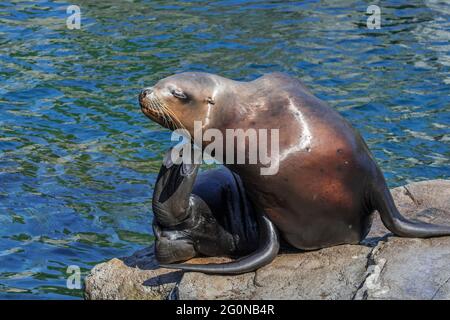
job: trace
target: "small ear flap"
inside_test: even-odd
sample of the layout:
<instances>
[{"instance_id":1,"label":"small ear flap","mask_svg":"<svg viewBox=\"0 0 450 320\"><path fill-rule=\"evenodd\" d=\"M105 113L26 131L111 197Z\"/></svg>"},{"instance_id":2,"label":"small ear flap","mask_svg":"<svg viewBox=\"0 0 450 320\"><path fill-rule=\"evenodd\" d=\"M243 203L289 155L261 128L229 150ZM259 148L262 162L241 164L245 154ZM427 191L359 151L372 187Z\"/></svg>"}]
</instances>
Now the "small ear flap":
<instances>
[{"instance_id":1,"label":"small ear flap","mask_svg":"<svg viewBox=\"0 0 450 320\"><path fill-rule=\"evenodd\" d=\"M171 91L172 95L176 97L181 99L185 99L187 98L185 94L179 89L177 88L178 89L174 89Z\"/></svg>"}]
</instances>

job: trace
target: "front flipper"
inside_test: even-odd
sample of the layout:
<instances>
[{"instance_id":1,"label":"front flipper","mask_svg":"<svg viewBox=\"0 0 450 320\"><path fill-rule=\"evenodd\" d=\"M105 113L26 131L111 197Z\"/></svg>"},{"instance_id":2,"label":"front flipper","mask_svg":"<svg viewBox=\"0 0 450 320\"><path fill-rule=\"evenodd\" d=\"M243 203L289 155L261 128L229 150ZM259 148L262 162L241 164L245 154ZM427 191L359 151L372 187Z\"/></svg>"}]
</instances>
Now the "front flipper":
<instances>
[{"instance_id":1,"label":"front flipper","mask_svg":"<svg viewBox=\"0 0 450 320\"><path fill-rule=\"evenodd\" d=\"M259 248L253 253L249 255L228 263L218 264L161 264L160 266L165 268L180 269L186 271L200 272L208 274L240 274L253 271L266 265L274 259L278 253L280 245L278 232L275 226L265 215L261 215L259 219L258 224L260 235L260 241Z\"/></svg>"}]
</instances>

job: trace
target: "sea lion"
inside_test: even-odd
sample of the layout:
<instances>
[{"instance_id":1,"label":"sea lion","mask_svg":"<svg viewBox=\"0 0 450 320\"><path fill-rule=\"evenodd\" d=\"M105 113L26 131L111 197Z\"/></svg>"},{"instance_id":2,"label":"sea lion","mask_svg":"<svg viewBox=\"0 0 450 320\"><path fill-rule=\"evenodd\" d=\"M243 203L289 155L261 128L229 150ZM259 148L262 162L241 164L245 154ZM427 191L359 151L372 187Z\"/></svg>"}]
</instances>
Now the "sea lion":
<instances>
[{"instance_id":1,"label":"sea lion","mask_svg":"<svg viewBox=\"0 0 450 320\"><path fill-rule=\"evenodd\" d=\"M361 136L341 115L315 96L302 82L282 73L272 73L248 82L235 81L212 74L193 72L187 72L168 77L159 81L154 87L145 89L140 93L139 100L143 112L151 119L172 130L181 125L193 136L194 121L203 121L202 131L213 127L223 132L227 129L268 128L279 128L280 152L278 158L279 170L276 175L260 175L261 164L224 164L241 178L247 194L259 215L267 216L288 244L298 249L312 250L342 244L355 244L363 240L369 231L374 210L378 211L385 226L396 235L404 237L429 237L450 235L450 227L409 220L401 216L395 205L382 173ZM171 264L166 267L208 273L236 273L249 271L248 264L240 270L241 260L224 264L193 265L189 264ZM273 258L273 253L263 249L273 250L273 246L264 241L261 249L244 258L246 262L255 261L251 268L256 269L262 265L260 257L269 255ZM278 241L278 237L269 237L270 241Z\"/></svg>"}]
</instances>

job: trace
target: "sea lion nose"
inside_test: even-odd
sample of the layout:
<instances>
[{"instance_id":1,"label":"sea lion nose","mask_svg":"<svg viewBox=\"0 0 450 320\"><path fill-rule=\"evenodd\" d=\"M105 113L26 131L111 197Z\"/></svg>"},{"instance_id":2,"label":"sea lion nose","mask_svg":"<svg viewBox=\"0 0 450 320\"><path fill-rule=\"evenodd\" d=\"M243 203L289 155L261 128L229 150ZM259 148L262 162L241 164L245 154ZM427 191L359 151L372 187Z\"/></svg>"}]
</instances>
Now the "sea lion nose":
<instances>
[{"instance_id":1,"label":"sea lion nose","mask_svg":"<svg viewBox=\"0 0 450 320\"><path fill-rule=\"evenodd\" d=\"M153 92L153 87L147 87L149 88L145 88L140 92L139 96L139 100L142 101L142 100Z\"/></svg>"}]
</instances>

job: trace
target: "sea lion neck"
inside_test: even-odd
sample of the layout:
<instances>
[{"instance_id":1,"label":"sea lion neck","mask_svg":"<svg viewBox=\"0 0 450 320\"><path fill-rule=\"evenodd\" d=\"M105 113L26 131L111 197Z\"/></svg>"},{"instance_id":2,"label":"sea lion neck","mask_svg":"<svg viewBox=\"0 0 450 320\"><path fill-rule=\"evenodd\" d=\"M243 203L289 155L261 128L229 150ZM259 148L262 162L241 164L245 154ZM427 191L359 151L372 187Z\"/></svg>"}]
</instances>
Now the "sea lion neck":
<instances>
[{"instance_id":1,"label":"sea lion neck","mask_svg":"<svg viewBox=\"0 0 450 320\"><path fill-rule=\"evenodd\" d=\"M247 119L254 117L254 115L262 105L259 101L265 97L263 97L265 90L263 84L259 79L247 82L243 81L237 81L224 78L219 78L217 84L217 88L214 95L215 105L211 109L205 120L206 124L203 129L217 129L223 132L227 129L238 128L241 123L249 121Z\"/></svg>"}]
</instances>

